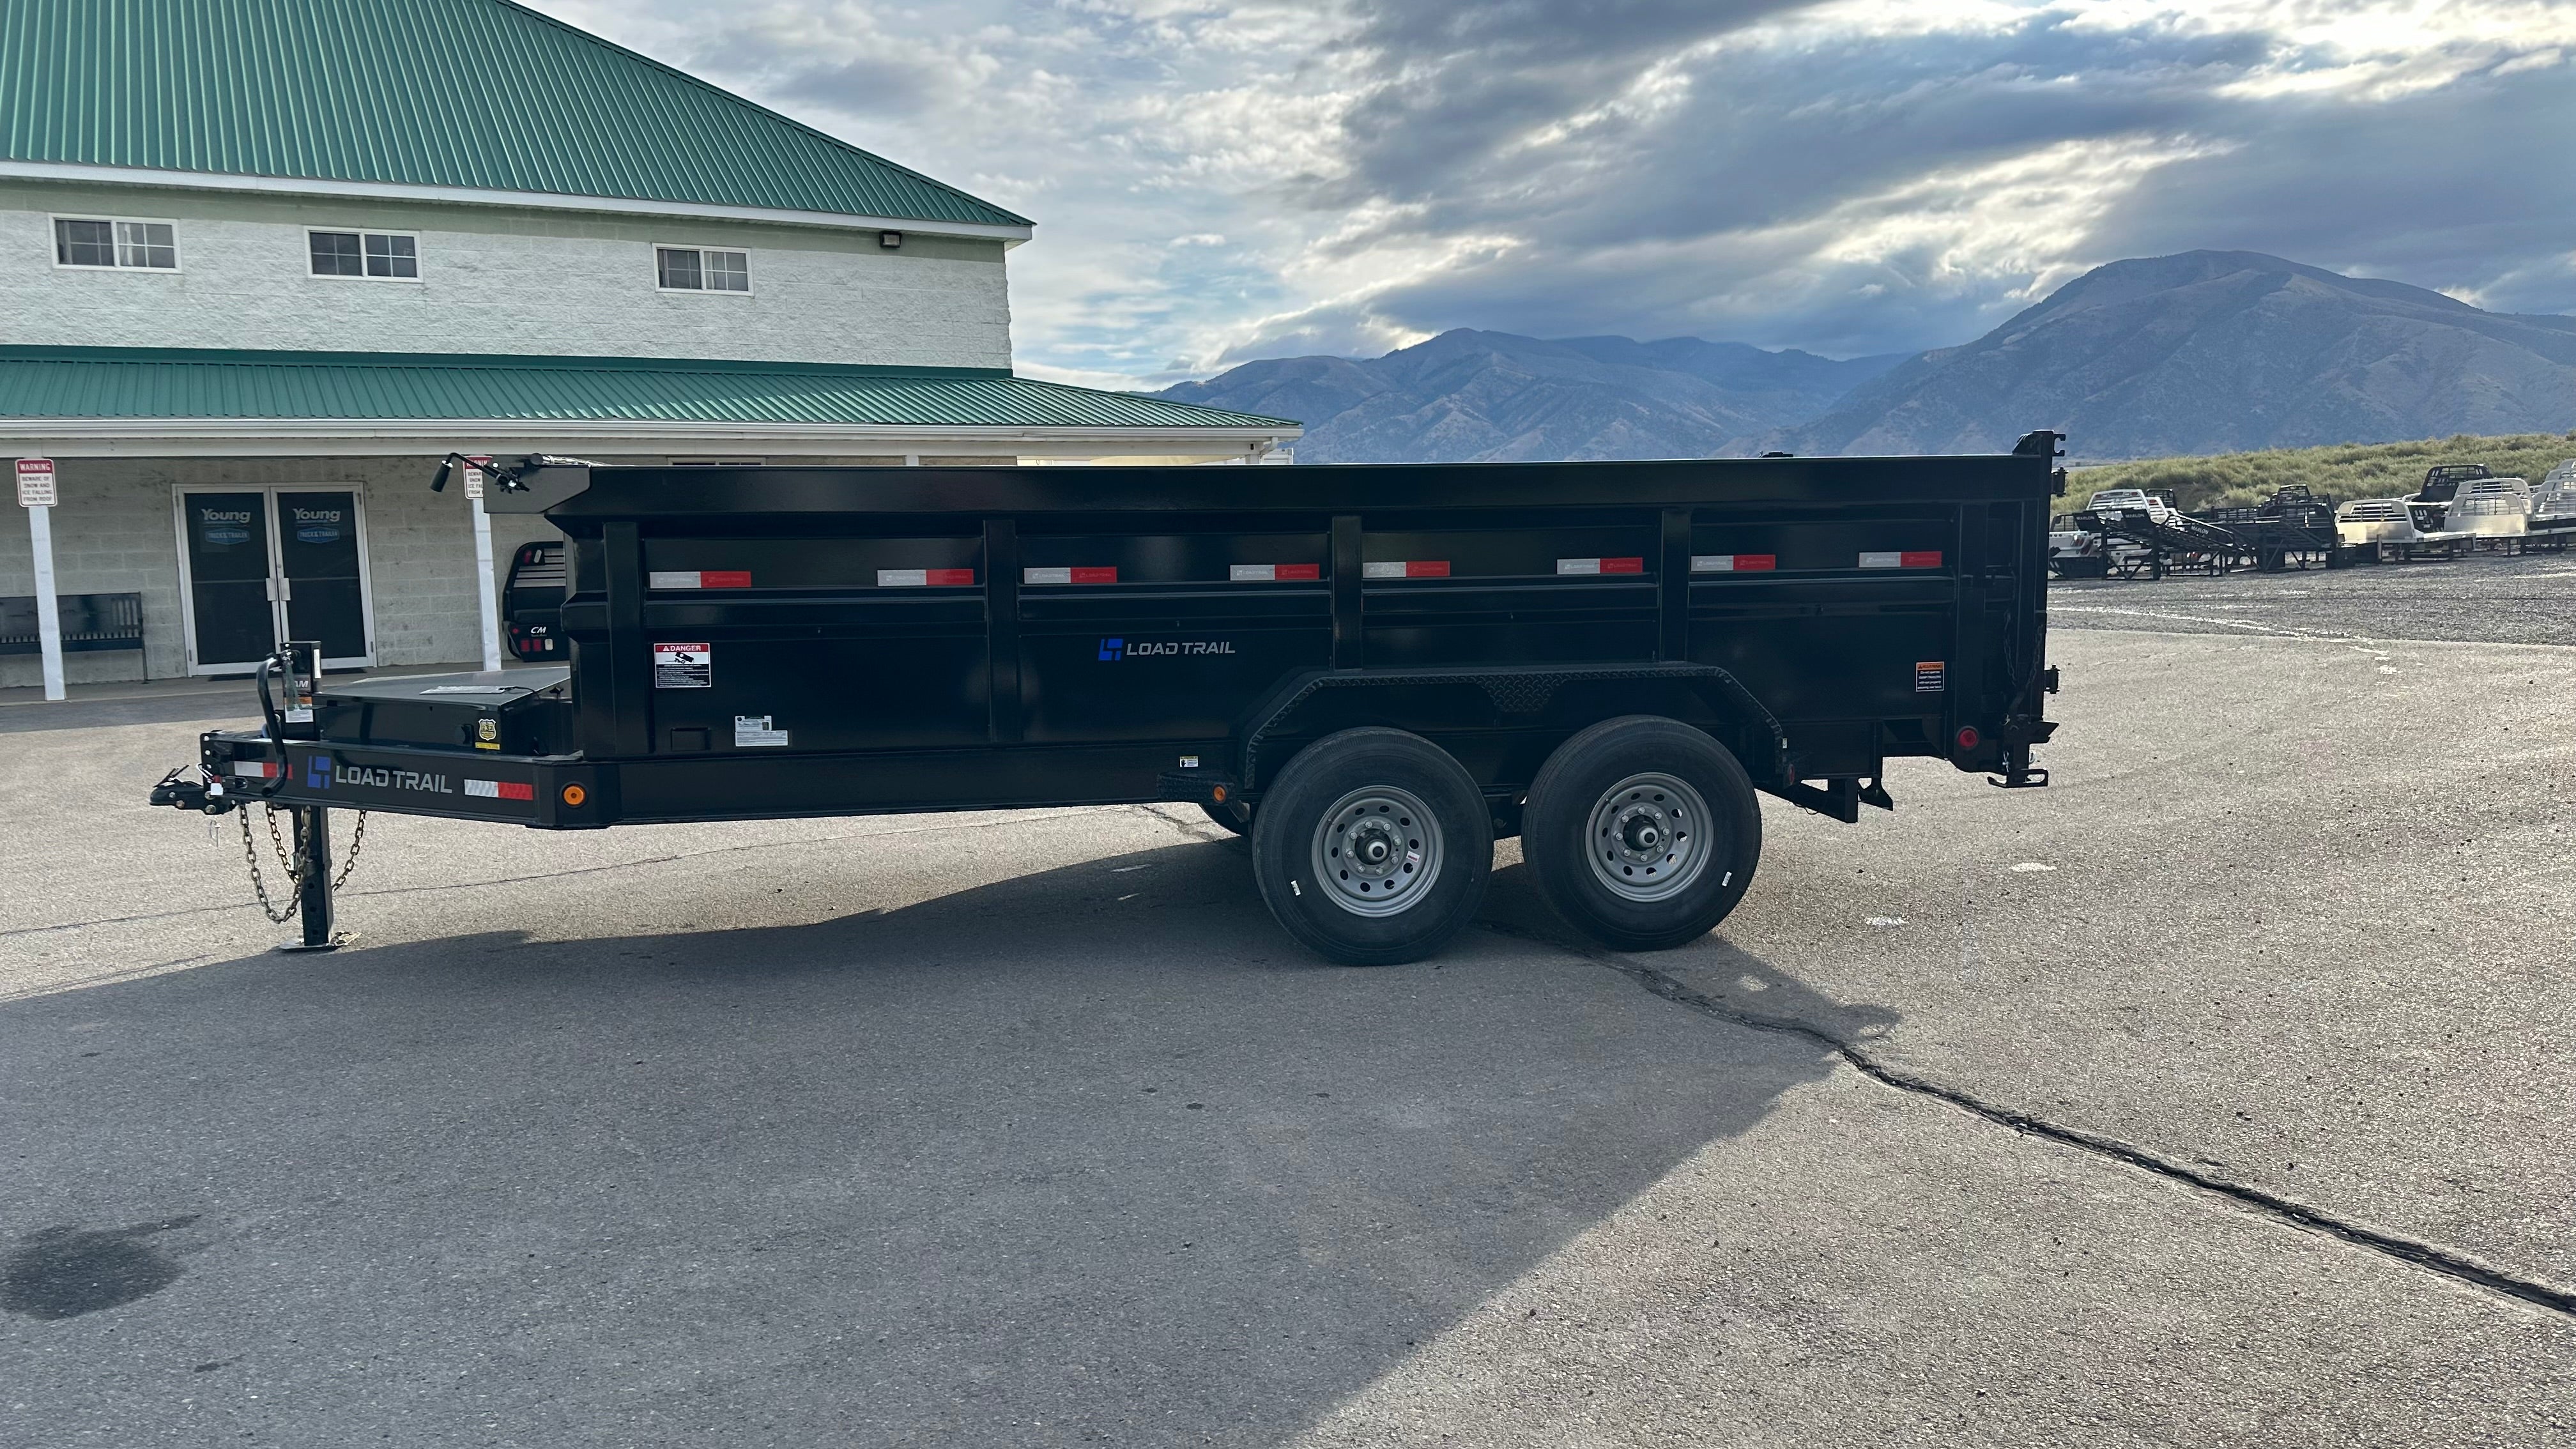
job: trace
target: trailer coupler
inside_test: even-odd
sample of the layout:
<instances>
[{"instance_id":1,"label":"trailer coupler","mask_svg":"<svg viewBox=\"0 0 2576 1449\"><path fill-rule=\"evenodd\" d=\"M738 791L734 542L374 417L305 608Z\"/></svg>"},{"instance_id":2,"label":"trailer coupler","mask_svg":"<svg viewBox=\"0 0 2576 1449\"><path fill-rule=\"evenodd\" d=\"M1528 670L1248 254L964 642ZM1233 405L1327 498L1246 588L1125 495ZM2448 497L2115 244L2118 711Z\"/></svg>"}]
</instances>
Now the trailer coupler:
<instances>
[{"instance_id":1,"label":"trailer coupler","mask_svg":"<svg viewBox=\"0 0 2576 1449\"><path fill-rule=\"evenodd\" d=\"M169 771L151 790L148 804L217 815L230 811L237 803L224 793L219 782L206 775L202 769L196 770L197 778L188 778L192 766L179 766Z\"/></svg>"}]
</instances>

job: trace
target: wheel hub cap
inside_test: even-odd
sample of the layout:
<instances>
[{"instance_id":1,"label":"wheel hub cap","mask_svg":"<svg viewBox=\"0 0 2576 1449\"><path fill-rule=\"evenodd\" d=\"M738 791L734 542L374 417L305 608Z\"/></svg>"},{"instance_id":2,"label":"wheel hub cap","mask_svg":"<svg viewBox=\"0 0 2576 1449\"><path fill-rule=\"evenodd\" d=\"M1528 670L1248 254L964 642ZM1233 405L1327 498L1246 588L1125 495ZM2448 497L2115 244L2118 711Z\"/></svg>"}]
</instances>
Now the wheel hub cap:
<instances>
[{"instance_id":1,"label":"wheel hub cap","mask_svg":"<svg viewBox=\"0 0 2576 1449\"><path fill-rule=\"evenodd\" d=\"M1417 796L1396 787L1373 786L1348 793L1320 819L1312 846L1312 870L1336 905L1362 916L1391 916L1410 908L1425 895L1440 873L1444 843L1437 821Z\"/></svg>"},{"instance_id":2,"label":"wheel hub cap","mask_svg":"<svg viewBox=\"0 0 2576 1449\"><path fill-rule=\"evenodd\" d=\"M1702 875L1713 850L1707 807L1697 791L1679 778L1658 772L1627 777L1602 794L1591 813L1587 833L1587 855L1596 878L1619 897L1642 902L1661 900L1689 888Z\"/></svg>"}]
</instances>

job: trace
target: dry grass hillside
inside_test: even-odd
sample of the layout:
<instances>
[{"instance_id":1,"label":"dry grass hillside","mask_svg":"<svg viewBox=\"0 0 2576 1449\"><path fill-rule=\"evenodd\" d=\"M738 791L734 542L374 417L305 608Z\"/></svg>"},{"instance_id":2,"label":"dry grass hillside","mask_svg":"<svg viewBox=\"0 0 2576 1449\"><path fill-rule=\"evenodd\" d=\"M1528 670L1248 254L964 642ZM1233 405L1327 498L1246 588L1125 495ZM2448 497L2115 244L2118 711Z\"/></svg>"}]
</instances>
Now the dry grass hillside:
<instances>
[{"instance_id":1,"label":"dry grass hillside","mask_svg":"<svg viewBox=\"0 0 2576 1449\"><path fill-rule=\"evenodd\" d=\"M2456 435L2451 438L2369 445L2345 445L2156 459L2076 469L2070 476L2068 500L2077 507L2102 488L2137 488L2170 494L2179 507L2192 510L2260 502L2284 484L2301 484L2337 500L2401 496L2415 491L2426 469L2436 463L2483 463L2498 474L2537 480L2557 463L2576 456L2576 431L2495 436Z\"/></svg>"}]
</instances>

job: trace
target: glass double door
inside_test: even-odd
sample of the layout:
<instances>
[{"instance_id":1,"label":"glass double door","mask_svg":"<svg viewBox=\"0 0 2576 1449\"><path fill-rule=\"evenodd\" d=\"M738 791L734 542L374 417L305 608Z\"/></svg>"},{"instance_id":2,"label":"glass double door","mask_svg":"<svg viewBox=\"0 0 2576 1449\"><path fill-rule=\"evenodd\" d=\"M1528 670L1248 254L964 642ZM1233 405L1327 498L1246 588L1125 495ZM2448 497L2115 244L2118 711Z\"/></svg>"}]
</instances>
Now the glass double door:
<instances>
[{"instance_id":1,"label":"glass double door","mask_svg":"<svg viewBox=\"0 0 2576 1449\"><path fill-rule=\"evenodd\" d=\"M365 667L374 664L363 515L359 494L353 489L279 489L182 490L178 502L186 589L189 665L194 674L244 673L289 640L319 640L325 667Z\"/></svg>"}]
</instances>

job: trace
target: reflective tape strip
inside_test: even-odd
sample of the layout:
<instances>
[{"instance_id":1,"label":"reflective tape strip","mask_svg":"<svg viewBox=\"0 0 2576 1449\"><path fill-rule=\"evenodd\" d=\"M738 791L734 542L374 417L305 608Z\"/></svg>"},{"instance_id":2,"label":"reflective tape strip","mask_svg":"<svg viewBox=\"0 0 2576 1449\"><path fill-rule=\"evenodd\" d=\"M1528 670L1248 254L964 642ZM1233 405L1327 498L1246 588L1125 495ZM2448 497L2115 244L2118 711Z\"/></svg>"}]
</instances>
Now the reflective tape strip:
<instances>
[{"instance_id":1,"label":"reflective tape strip","mask_svg":"<svg viewBox=\"0 0 2576 1449\"><path fill-rule=\"evenodd\" d=\"M1943 560L1943 552L1936 550L1926 551L1905 551L1900 556L1900 566L1904 568L1939 568Z\"/></svg>"},{"instance_id":2,"label":"reflective tape strip","mask_svg":"<svg viewBox=\"0 0 2576 1449\"><path fill-rule=\"evenodd\" d=\"M282 762L237 760L231 763L231 773L239 776L262 779L279 778L286 772Z\"/></svg>"},{"instance_id":3,"label":"reflective tape strip","mask_svg":"<svg viewBox=\"0 0 2576 1449\"><path fill-rule=\"evenodd\" d=\"M1561 558L1556 561L1556 572L1560 575L1636 574L1643 574L1643 557L1621 558Z\"/></svg>"},{"instance_id":4,"label":"reflective tape strip","mask_svg":"<svg viewBox=\"0 0 2576 1449\"><path fill-rule=\"evenodd\" d=\"M876 582L878 587L951 587L972 586L975 582L974 569L881 569L876 572Z\"/></svg>"},{"instance_id":5,"label":"reflective tape strip","mask_svg":"<svg viewBox=\"0 0 2576 1449\"><path fill-rule=\"evenodd\" d=\"M1776 569L1776 554L1719 554L1693 556L1691 566L1693 573L1771 571Z\"/></svg>"},{"instance_id":6,"label":"reflective tape strip","mask_svg":"<svg viewBox=\"0 0 2576 1449\"><path fill-rule=\"evenodd\" d=\"M653 571L648 574L648 587L652 589L748 588L752 585L749 571Z\"/></svg>"},{"instance_id":7,"label":"reflective tape strip","mask_svg":"<svg viewBox=\"0 0 2576 1449\"><path fill-rule=\"evenodd\" d=\"M1363 563L1363 578L1376 579L1450 577L1450 565L1448 561L1391 561Z\"/></svg>"},{"instance_id":8,"label":"reflective tape strip","mask_svg":"<svg viewBox=\"0 0 2576 1449\"><path fill-rule=\"evenodd\" d=\"M1117 569L1113 566L1075 566L1071 567L1033 567L1024 569L1023 583L1030 585L1112 583L1117 582Z\"/></svg>"},{"instance_id":9,"label":"reflective tape strip","mask_svg":"<svg viewBox=\"0 0 2576 1449\"><path fill-rule=\"evenodd\" d=\"M1865 569L1881 568L1891 569L1900 567L1903 554L1892 551L1882 552L1861 552L1858 557L1858 567Z\"/></svg>"},{"instance_id":10,"label":"reflective tape strip","mask_svg":"<svg viewBox=\"0 0 2576 1449\"><path fill-rule=\"evenodd\" d=\"M1312 563L1291 563L1287 564L1235 564L1229 566L1229 581L1241 582L1308 581L1320 580L1321 565Z\"/></svg>"},{"instance_id":11,"label":"reflective tape strip","mask_svg":"<svg viewBox=\"0 0 2576 1449\"><path fill-rule=\"evenodd\" d=\"M467 778L464 782L465 792L468 797L521 801L532 801L534 797L533 784L518 782L500 782Z\"/></svg>"}]
</instances>

